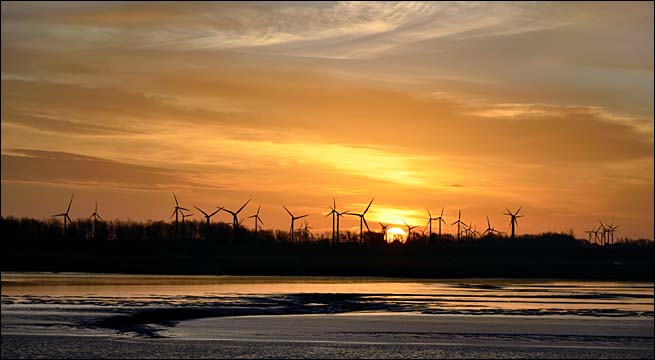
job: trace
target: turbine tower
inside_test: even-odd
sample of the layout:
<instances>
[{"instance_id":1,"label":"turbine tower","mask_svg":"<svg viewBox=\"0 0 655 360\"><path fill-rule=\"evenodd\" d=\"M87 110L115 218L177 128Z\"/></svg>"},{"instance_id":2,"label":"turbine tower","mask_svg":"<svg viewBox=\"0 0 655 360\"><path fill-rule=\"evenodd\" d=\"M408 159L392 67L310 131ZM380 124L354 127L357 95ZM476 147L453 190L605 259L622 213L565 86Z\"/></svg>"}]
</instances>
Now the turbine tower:
<instances>
[{"instance_id":1,"label":"turbine tower","mask_svg":"<svg viewBox=\"0 0 655 360\"><path fill-rule=\"evenodd\" d=\"M66 212L60 214L52 215L52 217L63 217L64 221L64 235L66 234L67 228L67 221L73 222L72 221L69 215L70 209L72 204L73 196L72 194Z\"/></svg>"},{"instance_id":2,"label":"turbine tower","mask_svg":"<svg viewBox=\"0 0 655 360\"><path fill-rule=\"evenodd\" d=\"M179 236L179 216L182 212L182 210L188 211L190 210L179 206L178 200L177 199L175 193L173 193L176 205L172 214L171 217L175 216L175 228L176 238L180 237Z\"/></svg>"},{"instance_id":3,"label":"turbine tower","mask_svg":"<svg viewBox=\"0 0 655 360\"><path fill-rule=\"evenodd\" d=\"M466 225L461 220L461 210L459 210L458 215L458 220L452 223L451 225L453 225L457 224L458 228L457 235L457 240L460 240L461 228L462 223L465 227Z\"/></svg>"},{"instance_id":4,"label":"turbine tower","mask_svg":"<svg viewBox=\"0 0 655 360\"><path fill-rule=\"evenodd\" d=\"M514 213L513 213L508 209L506 207L506 213L503 214L511 217L510 223L511 227L511 238L514 239L515 237L515 228L518 224L518 218L523 217L523 215L518 215L522 207L521 207Z\"/></svg>"},{"instance_id":5,"label":"turbine tower","mask_svg":"<svg viewBox=\"0 0 655 360\"><path fill-rule=\"evenodd\" d=\"M258 205L258 207L257 212L253 215L252 215L247 218L254 218L255 226L255 236L257 235L258 227L258 222L262 224L263 226L263 222L259 216L260 209L260 205Z\"/></svg>"},{"instance_id":6,"label":"turbine tower","mask_svg":"<svg viewBox=\"0 0 655 360\"><path fill-rule=\"evenodd\" d=\"M369 209L371 205L374 200L374 198L373 197L363 213L360 213L362 214L347 212L349 213L345 213L349 215L358 216L360 219L360 243L364 244L363 243L363 225L366 225L368 231L370 231L370 229L365 219L365 215Z\"/></svg>"},{"instance_id":7,"label":"turbine tower","mask_svg":"<svg viewBox=\"0 0 655 360\"><path fill-rule=\"evenodd\" d=\"M306 213L306 215L298 216L294 216L284 205L283 207L291 217L291 221L290 232L291 241L293 244L294 238L294 221L308 216Z\"/></svg>"},{"instance_id":8,"label":"turbine tower","mask_svg":"<svg viewBox=\"0 0 655 360\"><path fill-rule=\"evenodd\" d=\"M103 219L99 214L97 208L97 201L95 204L95 209L93 213L90 217L91 218L93 218L92 229L93 238L95 241L96 235L95 230L96 228L97 218Z\"/></svg>"}]
</instances>

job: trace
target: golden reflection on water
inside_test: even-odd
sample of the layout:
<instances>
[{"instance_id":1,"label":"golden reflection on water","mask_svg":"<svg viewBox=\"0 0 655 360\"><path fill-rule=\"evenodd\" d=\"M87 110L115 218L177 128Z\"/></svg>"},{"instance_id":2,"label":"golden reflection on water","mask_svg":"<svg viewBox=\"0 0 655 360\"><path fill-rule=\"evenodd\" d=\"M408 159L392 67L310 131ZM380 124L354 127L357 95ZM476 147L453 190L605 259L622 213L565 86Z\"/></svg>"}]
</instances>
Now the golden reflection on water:
<instances>
[{"instance_id":1,"label":"golden reflection on water","mask_svg":"<svg viewBox=\"0 0 655 360\"><path fill-rule=\"evenodd\" d=\"M173 276L151 275L11 273L2 273L2 297L20 303L22 298L33 297L51 297L71 299L92 299L100 301L125 300L147 302L164 300L181 304L192 304L196 301L209 299L216 300L224 296L312 293L338 293L363 294L370 299L375 299L406 304L419 303L432 308L465 309L539 309L543 308L574 309L613 309L631 311L653 311L653 284L630 282L571 281L484 279L457 279L447 280L346 277L277 277L255 276Z\"/></svg>"}]
</instances>

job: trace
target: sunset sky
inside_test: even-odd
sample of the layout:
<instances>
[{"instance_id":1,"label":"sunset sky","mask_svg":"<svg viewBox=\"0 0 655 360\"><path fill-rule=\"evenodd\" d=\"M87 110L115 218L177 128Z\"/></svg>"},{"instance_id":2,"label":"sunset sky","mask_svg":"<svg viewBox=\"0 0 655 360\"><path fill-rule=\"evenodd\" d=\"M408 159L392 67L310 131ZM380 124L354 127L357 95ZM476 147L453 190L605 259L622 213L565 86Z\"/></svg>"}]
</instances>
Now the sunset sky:
<instances>
[{"instance_id":1,"label":"sunset sky","mask_svg":"<svg viewBox=\"0 0 655 360\"><path fill-rule=\"evenodd\" d=\"M95 200L104 219L168 219L174 207L173 191L184 207L212 210L221 205L233 210L252 198L243 215L252 215L260 203L265 228L289 229L289 218L281 205L298 214L309 214L308 223L318 232L331 230L328 206L336 196L338 210L362 211L375 198L367 219L372 230L380 230L377 221L425 226L428 207L435 215L445 206L444 219L452 224L461 208L463 221L484 230L488 215L494 227L507 233L509 220L502 212L524 207L517 234L573 230L580 239L600 220L621 225L615 237L654 238L653 62L653 3L446 3L388 2L112 3L1 3L2 99L1 111L2 215L45 217L64 211L71 193L76 195L70 214L74 218L91 216ZM358 230L359 219L348 216L340 228ZM222 213L213 219L228 222L229 214ZM445 227L444 232L455 233L456 227Z\"/></svg>"}]
</instances>

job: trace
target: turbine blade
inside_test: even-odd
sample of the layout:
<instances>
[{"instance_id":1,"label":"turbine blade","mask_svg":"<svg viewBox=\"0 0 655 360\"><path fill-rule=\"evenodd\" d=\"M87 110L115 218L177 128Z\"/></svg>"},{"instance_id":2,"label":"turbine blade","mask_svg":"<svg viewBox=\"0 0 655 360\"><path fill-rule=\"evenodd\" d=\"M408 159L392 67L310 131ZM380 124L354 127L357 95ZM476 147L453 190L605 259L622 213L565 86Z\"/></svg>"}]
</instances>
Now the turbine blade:
<instances>
[{"instance_id":1,"label":"turbine blade","mask_svg":"<svg viewBox=\"0 0 655 360\"><path fill-rule=\"evenodd\" d=\"M516 215L521 211L522 207L521 207L516 211L515 215Z\"/></svg>"},{"instance_id":2,"label":"turbine blade","mask_svg":"<svg viewBox=\"0 0 655 360\"><path fill-rule=\"evenodd\" d=\"M181 210L190 211L190 210L186 208L180 207L179 209Z\"/></svg>"},{"instance_id":3,"label":"turbine blade","mask_svg":"<svg viewBox=\"0 0 655 360\"><path fill-rule=\"evenodd\" d=\"M201 212L206 216L208 216L208 214L196 206L194 205L195 208Z\"/></svg>"},{"instance_id":4,"label":"turbine blade","mask_svg":"<svg viewBox=\"0 0 655 360\"><path fill-rule=\"evenodd\" d=\"M219 209L215 211L209 215L207 216L211 217L213 216L220 211L221 211L222 207L221 209Z\"/></svg>"},{"instance_id":5,"label":"turbine blade","mask_svg":"<svg viewBox=\"0 0 655 360\"><path fill-rule=\"evenodd\" d=\"M363 216L362 219L368 231L370 231L370 229L365 218Z\"/></svg>"},{"instance_id":6,"label":"turbine blade","mask_svg":"<svg viewBox=\"0 0 655 360\"><path fill-rule=\"evenodd\" d=\"M256 214L258 215L259 214L261 205L259 203L258 208Z\"/></svg>"},{"instance_id":7,"label":"turbine blade","mask_svg":"<svg viewBox=\"0 0 655 360\"><path fill-rule=\"evenodd\" d=\"M286 208L287 207L283 205L283 207L292 218L293 216L293 214Z\"/></svg>"},{"instance_id":8,"label":"turbine blade","mask_svg":"<svg viewBox=\"0 0 655 360\"><path fill-rule=\"evenodd\" d=\"M242 210L243 210L243 208L252 200L250 199L245 203L244 204L241 208L240 207L238 211L236 211L236 215L237 214Z\"/></svg>"},{"instance_id":9,"label":"turbine blade","mask_svg":"<svg viewBox=\"0 0 655 360\"><path fill-rule=\"evenodd\" d=\"M441 216L440 214L441 218L443 216L444 208L442 205Z\"/></svg>"},{"instance_id":10,"label":"turbine blade","mask_svg":"<svg viewBox=\"0 0 655 360\"><path fill-rule=\"evenodd\" d=\"M429 217L430 218L432 218L431 214L429 210L429 209L426 208L427 213L428 211Z\"/></svg>"},{"instance_id":11,"label":"turbine blade","mask_svg":"<svg viewBox=\"0 0 655 360\"><path fill-rule=\"evenodd\" d=\"M73 195L71 195L71 199L70 199L68 207L66 213L69 213L72 203L73 199Z\"/></svg>"},{"instance_id":12,"label":"turbine blade","mask_svg":"<svg viewBox=\"0 0 655 360\"><path fill-rule=\"evenodd\" d=\"M362 215L366 214L366 213L369 209L374 199L373 197L365 210Z\"/></svg>"},{"instance_id":13,"label":"turbine blade","mask_svg":"<svg viewBox=\"0 0 655 360\"><path fill-rule=\"evenodd\" d=\"M486 217L487 219L488 227L490 228L491 227L490 222L488 216Z\"/></svg>"},{"instance_id":14,"label":"turbine blade","mask_svg":"<svg viewBox=\"0 0 655 360\"><path fill-rule=\"evenodd\" d=\"M257 217L257 220L263 225L264 225L263 220L262 222L261 218Z\"/></svg>"},{"instance_id":15,"label":"turbine blade","mask_svg":"<svg viewBox=\"0 0 655 360\"><path fill-rule=\"evenodd\" d=\"M96 214L98 218L99 218L104 221L104 219L98 214Z\"/></svg>"},{"instance_id":16,"label":"turbine blade","mask_svg":"<svg viewBox=\"0 0 655 360\"><path fill-rule=\"evenodd\" d=\"M174 194L174 198L176 203L176 206L179 206L178 200L177 199L175 193L172 194Z\"/></svg>"},{"instance_id":17,"label":"turbine blade","mask_svg":"<svg viewBox=\"0 0 655 360\"><path fill-rule=\"evenodd\" d=\"M299 219L307 217L309 215L303 215L301 216L295 218L298 219Z\"/></svg>"}]
</instances>

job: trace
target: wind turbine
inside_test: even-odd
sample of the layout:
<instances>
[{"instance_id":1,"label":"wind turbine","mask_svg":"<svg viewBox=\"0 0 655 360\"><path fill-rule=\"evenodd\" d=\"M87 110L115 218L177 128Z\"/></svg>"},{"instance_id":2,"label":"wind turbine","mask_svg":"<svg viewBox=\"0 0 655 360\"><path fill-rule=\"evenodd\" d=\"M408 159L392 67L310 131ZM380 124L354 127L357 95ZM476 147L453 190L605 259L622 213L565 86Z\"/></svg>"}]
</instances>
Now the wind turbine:
<instances>
[{"instance_id":1,"label":"wind turbine","mask_svg":"<svg viewBox=\"0 0 655 360\"><path fill-rule=\"evenodd\" d=\"M387 240L386 235L388 227L388 225L383 223L379 222L380 227L381 225L381 229L383 236L383 238L386 242Z\"/></svg>"},{"instance_id":2,"label":"wind turbine","mask_svg":"<svg viewBox=\"0 0 655 360\"><path fill-rule=\"evenodd\" d=\"M363 243L363 224L365 224L367 228L368 232L370 229L365 219L365 215L369 209L374 199L373 197L363 213L361 214L347 212L349 213L345 213L349 215L358 216L360 219L360 243L364 244Z\"/></svg>"},{"instance_id":3,"label":"wind turbine","mask_svg":"<svg viewBox=\"0 0 655 360\"><path fill-rule=\"evenodd\" d=\"M614 242L613 238L614 232L615 231L621 226L619 225L614 225L614 223L613 223L609 226L608 227L609 233L611 237L611 244L615 243Z\"/></svg>"},{"instance_id":4,"label":"wind turbine","mask_svg":"<svg viewBox=\"0 0 655 360\"><path fill-rule=\"evenodd\" d=\"M290 231L291 241L293 244L294 238L294 227L293 227L295 220L297 220L309 216L306 214L307 215L298 216L294 216L284 205L283 207L291 217L291 222Z\"/></svg>"},{"instance_id":5,"label":"wind turbine","mask_svg":"<svg viewBox=\"0 0 655 360\"><path fill-rule=\"evenodd\" d=\"M403 222L407 228L408 230L407 241L409 241L411 237L411 230L417 227L418 226L411 226L407 224L407 223L403 221Z\"/></svg>"},{"instance_id":6,"label":"wind turbine","mask_svg":"<svg viewBox=\"0 0 655 360\"><path fill-rule=\"evenodd\" d=\"M223 211L227 212L233 216L233 231L236 232L236 230L239 226L238 215L245 207L251 200L250 198L249 200L242 205L236 212L234 211L229 210L223 207L216 207L218 208L222 208Z\"/></svg>"},{"instance_id":7,"label":"wind turbine","mask_svg":"<svg viewBox=\"0 0 655 360\"><path fill-rule=\"evenodd\" d=\"M204 215L206 219L207 237L208 238L209 238L210 226L210 218L223 209L222 208L222 207L215 211L210 214L208 214L204 211L198 207L194 205L195 208L203 214L203 217Z\"/></svg>"},{"instance_id":8,"label":"wind turbine","mask_svg":"<svg viewBox=\"0 0 655 360\"><path fill-rule=\"evenodd\" d=\"M441 240L441 225L442 223L447 225L447 224L443 218L443 214L444 208L442 205L442 208L440 216L436 218L438 220L439 226L439 240Z\"/></svg>"},{"instance_id":9,"label":"wind turbine","mask_svg":"<svg viewBox=\"0 0 655 360\"><path fill-rule=\"evenodd\" d=\"M254 215L249 216L248 218L254 218L255 226L255 235L257 234L258 228L258 222L262 224L263 226L263 222L259 216L260 209L260 205L259 204L257 211Z\"/></svg>"},{"instance_id":10,"label":"wind turbine","mask_svg":"<svg viewBox=\"0 0 655 360\"><path fill-rule=\"evenodd\" d=\"M599 220L600 226L598 230L600 231L602 229L601 241L603 246L606 245L607 239L607 233L608 231L605 225Z\"/></svg>"},{"instance_id":11,"label":"wind turbine","mask_svg":"<svg viewBox=\"0 0 655 360\"><path fill-rule=\"evenodd\" d=\"M67 221L73 222L72 221L69 215L70 209L72 204L73 196L72 194L66 212L60 214L52 215L52 217L59 217L59 216L63 217L64 221L64 234L66 233L67 229Z\"/></svg>"},{"instance_id":12,"label":"wind turbine","mask_svg":"<svg viewBox=\"0 0 655 360\"><path fill-rule=\"evenodd\" d=\"M488 228L482 233L483 236L488 233L489 234L492 236L495 234L493 233L499 233L499 231L495 230L490 224L490 222L488 216L487 217Z\"/></svg>"},{"instance_id":13,"label":"wind turbine","mask_svg":"<svg viewBox=\"0 0 655 360\"><path fill-rule=\"evenodd\" d=\"M458 228L457 236L457 240L460 240L461 228L462 223L466 228L466 224L464 224L461 220L461 210L459 210L458 215L458 220L452 223L451 225L453 225L457 224Z\"/></svg>"},{"instance_id":14,"label":"wind turbine","mask_svg":"<svg viewBox=\"0 0 655 360\"><path fill-rule=\"evenodd\" d=\"M91 218L93 218L92 228L93 238L94 240L96 237L95 230L96 228L97 218L103 219L99 214L97 208L97 201L95 204L95 209L93 213L90 217Z\"/></svg>"},{"instance_id":15,"label":"wind turbine","mask_svg":"<svg viewBox=\"0 0 655 360\"><path fill-rule=\"evenodd\" d=\"M469 226L470 235L471 235L473 239L478 238L476 237L480 234L477 231L477 226L476 224L474 227L472 223ZM473 226L473 227L473 229L471 232L471 226Z\"/></svg>"},{"instance_id":16,"label":"wind turbine","mask_svg":"<svg viewBox=\"0 0 655 360\"><path fill-rule=\"evenodd\" d=\"M518 224L518 218L523 217L523 215L518 215L522 207L521 207L514 213L513 213L508 209L506 207L507 212L503 214L511 217L510 223L511 227L511 238L514 239L515 237L515 228Z\"/></svg>"},{"instance_id":17,"label":"wind turbine","mask_svg":"<svg viewBox=\"0 0 655 360\"><path fill-rule=\"evenodd\" d=\"M598 228L590 231L594 234L594 244L599 244L599 239L598 234L601 227Z\"/></svg>"},{"instance_id":18,"label":"wind turbine","mask_svg":"<svg viewBox=\"0 0 655 360\"><path fill-rule=\"evenodd\" d=\"M592 243L591 236L594 232L593 230L588 230L584 232L587 233L589 237L589 238L588 242L591 243Z\"/></svg>"},{"instance_id":19,"label":"wind turbine","mask_svg":"<svg viewBox=\"0 0 655 360\"><path fill-rule=\"evenodd\" d=\"M324 216L326 217L332 215L332 242L334 243L336 238L335 237L335 223L336 225L335 217L337 217L339 216L337 211L336 210L336 201L334 197L333 199L333 205L331 208L330 206L331 212Z\"/></svg>"},{"instance_id":20,"label":"wind turbine","mask_svg":"<svg viewBox=\"0 0 655 360\"><path fill-rule=\"evenodd\" d=\"M301 225L298 230L303 232L304 240L307 242L309 240L310 234L309 229L313 229L313 227L309 226L306 220L303 220L304 224L304 229Z\"/></svg>"},{"instance_id":21,"label":"wind turbine","mask_svg":"<svg viewBox=\"0 0 655 360\"><path fill-rule=\"evenodd\" d=\"M175 216L175 224L176 238L178 238L179 230L179 224L178 226L179 218L179 214L182 213L182 210L188 211L190 210L179 206L178 200L177 199L175 193L174 194L173 192L176 205L172 214L171 217Z\"/></svg>"},{"instance_id":22,"label":"wind turbine","mask_svg":"<svg viewBox=\"0 0 655 360\"><path fill-rule=\"evenodd\" d=\"M427 211L429 216L429 221L428 219L429 227L429 238L432 239L432 221L435 220L439 221L440 217L432 217L431 213L430 213L429 209L426 208Z\"/></svg>"}]
</instances>

